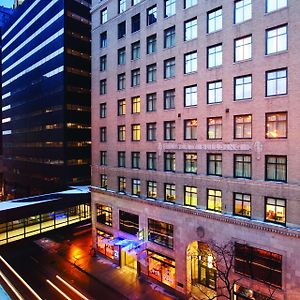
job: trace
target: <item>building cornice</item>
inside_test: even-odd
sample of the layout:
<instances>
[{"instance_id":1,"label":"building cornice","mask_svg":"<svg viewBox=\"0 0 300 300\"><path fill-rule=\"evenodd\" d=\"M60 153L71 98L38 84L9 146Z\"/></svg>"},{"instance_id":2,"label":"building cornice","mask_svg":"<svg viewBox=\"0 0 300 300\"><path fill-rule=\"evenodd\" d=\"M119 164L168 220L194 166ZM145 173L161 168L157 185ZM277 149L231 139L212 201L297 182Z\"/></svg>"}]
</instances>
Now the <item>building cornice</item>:
<instances>
[{"instance_id":1,"label":"building cornice","mask_svg":"<svg viewBox=\"0 0 300 300\"><path fill-rule=\"evenodd\" d=\"M138 201L143 204L146 204L152 206L164 208L170 210L193 215L200 217L234 225L241 226L252 229L279 235L300 239L300 229L294 228L283 227L283 226L264 223L258 220L252 220L242 219L239 217L211 212L196 208L189 208L176 204L166 202L158 201L148 200L141 198L132 197L128 195L118 193L114 191L109 191L93 186L90 187L91 192L112 196L130 201Z\"/></svg>"}]
</instances>

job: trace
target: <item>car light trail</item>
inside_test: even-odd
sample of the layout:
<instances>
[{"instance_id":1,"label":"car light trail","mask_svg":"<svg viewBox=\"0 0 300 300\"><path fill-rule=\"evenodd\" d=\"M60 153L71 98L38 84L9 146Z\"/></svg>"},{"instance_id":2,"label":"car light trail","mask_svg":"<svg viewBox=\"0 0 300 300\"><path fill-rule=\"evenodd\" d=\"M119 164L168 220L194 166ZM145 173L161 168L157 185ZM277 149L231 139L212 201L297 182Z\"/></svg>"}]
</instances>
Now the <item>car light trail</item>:
<instances>
[{"instance_id":1,"label":"car light trail","mask_svg":"<svg viewBox=\"0 0 300 300\"><path fill-rule=\"evenodd\" d=\"M24 299L12 284L4 274L0 271L0 276L9 287L19 300L24 300Z\"/></svg>"},{"instance_id":2,"label":"car light trail","mask_svg":"<svg viewBox=\"0 0 300 300\"><path fill-rule=\"evenodd\" d=\"M61 290L49 280L47 278L46 282L50 285L59 293L64 297L69 300L73 300L69 297Z\"/></svg>"},{"instance_id":3,"label":"car light trail","mask_svg":"<svg viewBox=\"0 0 300 300\"><path fill-rule=\"evenodd\" d=\"M31 287L18 273L14 270L2 256L0 256L0 259L7 267L28 289L38 300L42 300L42 299Z\"/></svg>"},{"instance_id":4,"label":"car light trail","mask_svg":"<svg viewBox=\"0 0 300 300\"><path fill-rule=\"evenodd\" d=\"M56 275L57 280L58 279L69 288L80 297L85 300L89 300L90 299L86 297L76 289L63 279L58 275Z\"/></svg>"}]
</instances>

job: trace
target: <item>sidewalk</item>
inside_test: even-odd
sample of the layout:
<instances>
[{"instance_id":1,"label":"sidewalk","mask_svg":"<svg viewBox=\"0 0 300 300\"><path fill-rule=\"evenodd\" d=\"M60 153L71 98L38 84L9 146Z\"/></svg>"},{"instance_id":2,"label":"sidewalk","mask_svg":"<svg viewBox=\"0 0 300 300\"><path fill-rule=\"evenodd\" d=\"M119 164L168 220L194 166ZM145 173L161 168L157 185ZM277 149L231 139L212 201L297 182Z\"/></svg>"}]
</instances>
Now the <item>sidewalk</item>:
<instances>
[{"instance_id":1,"label":"sidewalk","mask_svg":"<svg viewBox=\"0 0 300 300\"><path fill-rule=\"evenodd\" d=\"M108 287L119 292L125 299L132 300L173 300L180 299L159 285L147 281L147 279L139 279L134 271L126 267L121 268L112 263L110 260L98 255L92 257L89 253L91 245L91 235L87 233L77 238L71 240L73 241L64 242L57 250L57 254L63 257L77 268L91 277Z\"/></svg>"}]
</instances>

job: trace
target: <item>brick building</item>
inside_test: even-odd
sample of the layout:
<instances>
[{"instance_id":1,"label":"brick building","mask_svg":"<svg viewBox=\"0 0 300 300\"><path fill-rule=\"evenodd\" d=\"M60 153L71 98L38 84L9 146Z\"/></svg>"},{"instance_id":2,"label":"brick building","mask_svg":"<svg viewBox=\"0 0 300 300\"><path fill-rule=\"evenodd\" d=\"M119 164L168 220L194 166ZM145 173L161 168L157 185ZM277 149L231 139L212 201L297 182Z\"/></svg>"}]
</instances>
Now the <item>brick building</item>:
<instances>
[{"instance_id":1,"label":"brick building","mask_svg":"<svg viewBox=\"0 0 300 300\"><path fill-rule=\"evenodd\" d=\"M98 250L122 266L126 265L181 294L197 293L202 288L212 293L219 293L219 280L211 256L200 255L202 248L209 248L211 239L218 244L233 242L235 273L246 275L234 288L234 299L265 299L270 286L277 291L271 296L275 299L300 299L299 249L300 245L300 202L299 115L300 109L298 84L300 76L300 61L298 53L300 42L298 37L300 4L297 0L239 0L235 1L175 0L154 1L122 0L100 1L94 0L92 6L92 184L93 240Z\"/></svg>"}]
</instances>

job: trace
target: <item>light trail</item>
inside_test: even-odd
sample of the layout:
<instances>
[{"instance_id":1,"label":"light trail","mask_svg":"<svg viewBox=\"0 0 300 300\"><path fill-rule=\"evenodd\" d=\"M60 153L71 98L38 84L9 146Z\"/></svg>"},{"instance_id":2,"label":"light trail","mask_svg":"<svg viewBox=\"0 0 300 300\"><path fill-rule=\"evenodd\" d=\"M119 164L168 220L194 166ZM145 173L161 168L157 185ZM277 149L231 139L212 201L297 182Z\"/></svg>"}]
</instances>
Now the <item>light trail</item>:
<instances>
[{"instance_id":1,"label":"light trail","mask_svg":"<svg viewBox=\"0 0 300 300\"><path fill-rule=\"evenodd\" d=\"M19 300L24 300L24 299L21 295L16 289L5 275L0 271L0 276L9 287Z\"/></svg>"},{"instance_id":2,"label":"light trail","mask_svg":"<svg viewBox=\"0 0 300 300\"><path fill-rule=\"evenodd\" d=\"M46 282L50 285L59 293L68 300L73 300L69 297L61 290L54 284L49 280L47 278Z\"/></svg>"},{"instance_id":3,"label":"light trail","mask_svg":"<svg viewBox=\"0 0 300 300\"><path fill-rule=\"evenodd\" d=\"M58 275L56 275L57 280L58 279L69 288L80 297L85 300L89 300L90 299L85 296L80 292L72 286L62 278Z\"/></svg>"}]
</instances>

